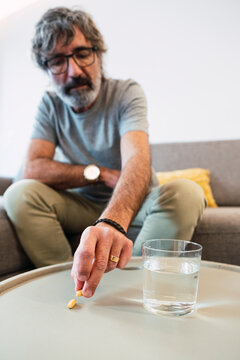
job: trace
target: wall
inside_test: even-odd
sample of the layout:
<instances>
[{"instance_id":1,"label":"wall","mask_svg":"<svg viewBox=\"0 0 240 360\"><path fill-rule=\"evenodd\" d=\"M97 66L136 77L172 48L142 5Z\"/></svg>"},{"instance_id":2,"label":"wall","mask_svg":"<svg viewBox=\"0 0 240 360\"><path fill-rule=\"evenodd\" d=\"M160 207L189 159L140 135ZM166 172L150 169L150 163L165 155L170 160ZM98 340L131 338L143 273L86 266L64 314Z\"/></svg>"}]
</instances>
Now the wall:
<instances>
[{"instance_id":1,"label":"wall","mask_svg":"<svg viewBox=\"0 0 240 360\"><path fill-rule=\"evenodd\" d=\"M119 1L107 0L83 0L77 4L91 13L103 34L109 49L105 59L105 68L108 76L120 78L134 78L143 86L148 100L149 110L150 142L163 142L229 139L239 138L240 118L239 96L240 78L240 49L239 45L240 31L240 2L236 0L203 0L199 1L187 0L123 0ZM64 1L42 0L5 19L0 22L0 145L0 175L11 175L15 174L25 154L36 108L43 92L48 83L47 77L31 63L30 44L34 26L43 12L50 7L61 5L73 6L77 3L73 1Z\"/></svg>"}]
</instances>

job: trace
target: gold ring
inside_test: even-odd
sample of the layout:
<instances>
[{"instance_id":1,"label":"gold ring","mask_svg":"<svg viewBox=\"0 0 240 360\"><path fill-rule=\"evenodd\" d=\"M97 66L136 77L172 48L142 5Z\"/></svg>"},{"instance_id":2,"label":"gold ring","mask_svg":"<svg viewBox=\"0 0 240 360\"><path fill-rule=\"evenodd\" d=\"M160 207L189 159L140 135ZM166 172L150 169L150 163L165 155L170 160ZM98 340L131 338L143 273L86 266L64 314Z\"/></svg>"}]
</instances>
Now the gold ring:
<instances>
[{"instance_id":1,"label":"gold ring","mask_svg":"<svg viewBox=\"0 0 240 360\"><path fill-rule=\"evenodd\" d=\"M116 256L112 255L110 255L109 260L114 262L117 263L119 262L120 258Z\"/></svg>"}]
</instances>

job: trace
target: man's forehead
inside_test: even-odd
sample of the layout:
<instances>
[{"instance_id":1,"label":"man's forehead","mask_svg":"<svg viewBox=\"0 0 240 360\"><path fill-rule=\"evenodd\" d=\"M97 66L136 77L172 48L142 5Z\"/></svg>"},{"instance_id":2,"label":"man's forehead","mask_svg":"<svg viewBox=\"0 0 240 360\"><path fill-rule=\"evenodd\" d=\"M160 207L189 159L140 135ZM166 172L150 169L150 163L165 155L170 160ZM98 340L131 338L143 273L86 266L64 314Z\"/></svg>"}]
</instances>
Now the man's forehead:
<instances>
[{"instance_id":1,"label":"man's forehead","mask_svg":"<svg viewBox=\"0 0 240 360\"><path fill-rule=\"evenodd\" d=\"M54 50L54 53L63 53L71 51L76 48L79 47L83 46L87 46L87 47L91 46L91 43L87 40L86 39L83 33L76 27L74 27L75 32L74 36L70 42L68 44L66 37L62 37L57 41L56 46Z\"/></svg>"}]
</instances>

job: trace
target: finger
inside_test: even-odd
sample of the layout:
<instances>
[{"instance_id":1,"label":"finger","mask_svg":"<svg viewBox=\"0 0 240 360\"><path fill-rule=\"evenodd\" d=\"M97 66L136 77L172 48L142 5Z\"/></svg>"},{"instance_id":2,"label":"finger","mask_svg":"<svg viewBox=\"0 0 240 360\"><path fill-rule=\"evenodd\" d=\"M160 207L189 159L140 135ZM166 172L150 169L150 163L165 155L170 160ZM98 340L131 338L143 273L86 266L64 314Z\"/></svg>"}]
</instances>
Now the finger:
<instances>
[{"instance_id":1,"label":"finger","mask_svg":"<svg viewBox=\"0 0 240 360\"><path fill-rule=\"evenodd\" d=\"M73 263L73 266L71 272L71 276L74 282L75 286L75 291L81 290L84 284L84 282L79 280L78 280L77 276L76 267Z\"/></svg>"},{"instance_id":2,"label":"finger","mask_svg":"<svg viewBox=\"0 0 240 360\"><path fill-rule=\"evenodd\" d=\"M128 241L127 241L122 249L120 256L120 259L117 265L118 268L122 269L127 265L131 258L133 249L133 245L132 241L128 239Z\"/></svg>"},{"instance_id":3,"label":"finger","mask_svg":"<svg viewBox=\"0 0 240 360\"><path fill-rule=\"evenodd\" d=\"M83 281L79 281L77 278L75 281L75 291L82 290L83 286L84 286L84 282Z\"/></svg>"},{"instance_id":4,"label":"finger","mask_svg":"<svg viewBox=\"0 0 240 360\"><path fill-rule=\"evenodd\" d=\"M94 260L91 274L89 278L84 284L83 291L83 295L87 297L91 297L94 293L107 267L110 245L107 251L106 249L106 245L102 246L102 244L98 244L97 248L96 249L95 259Z\"/></svg>"},{"instance_id":5,"label":"finger","mask_svg":"<svg viewBox=\"0 0 240 360\"><path fill-rule=\"evenodd\" d=\"M87 280L90 276L92 270L93 262L95 254L95 251L97 240L96 232L91 229L92 228L87 228L82 235L79 247L78 248L74 255L74 265L75 275L78 280L78 281L83 282Z\"/></svg>"},{"instance_id":6,"label":"finger","mask_svg":"<svg viewBox=\"0 0 240 360\"><path fill-rule=\"evenodd\" d=\"M107 271L110 271L116 268L120 259L121 250L122 250L122 244L121 246L120 242L114 242L110 251L108 261L107 267ZM119 260L117 261L113 261L118 259L114 259L114 258L119 258ZM113 256L113 258L112 260L111 261L111 256Z\"/></svg>"}]
</instances>

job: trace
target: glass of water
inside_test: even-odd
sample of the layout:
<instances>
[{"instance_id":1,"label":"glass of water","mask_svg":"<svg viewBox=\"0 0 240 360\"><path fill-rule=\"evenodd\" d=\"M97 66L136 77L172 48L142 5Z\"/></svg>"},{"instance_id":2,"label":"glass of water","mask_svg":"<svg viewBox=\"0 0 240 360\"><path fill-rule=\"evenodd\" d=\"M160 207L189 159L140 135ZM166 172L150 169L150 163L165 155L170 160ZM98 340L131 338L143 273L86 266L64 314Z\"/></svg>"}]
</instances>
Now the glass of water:
<instances>
[{"instance_id":1,"label":"glass of water","mask_svg":"<svg viewBox=\"0 0 240 360\"><path fill-rule=\"evenodd\" d=\"M202 246L196 243L182 240L162 239L147 240L143 245L143 302L146 309L154 313L177 316L188 314L194 311L197 297L199 274L202 250Z\"/></svg>"}]
</instances>

